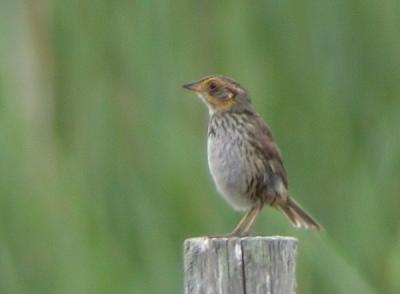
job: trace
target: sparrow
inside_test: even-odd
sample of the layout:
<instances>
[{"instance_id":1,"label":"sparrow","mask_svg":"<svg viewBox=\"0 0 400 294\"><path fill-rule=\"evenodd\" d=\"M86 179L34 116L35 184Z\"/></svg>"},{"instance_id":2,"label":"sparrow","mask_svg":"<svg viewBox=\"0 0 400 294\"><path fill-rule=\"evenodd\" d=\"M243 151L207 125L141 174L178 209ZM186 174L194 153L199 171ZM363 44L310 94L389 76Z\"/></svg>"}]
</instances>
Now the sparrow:
<instances>
[{"instance_id":1,"label":"sparrow","mask_svg":"<svg viewBox=\"0 0 400 294\"><path fill-rule=\"evenodd\" d=\"M232 79L222 76L208 76L197 81L185 84L184 88L195 92L208 108L209 112L207 147L209 169L217 189L222 196L235 210L247 212L231 233L226 236L248 236L257 217L265 206L276 208L283 212L295 227L319 230L322 226L289 195L287 173L284 166L281 153L272 135L270 128L256 112L253 107L249 94L240 84Z\"/></svg>"}]
</instances>

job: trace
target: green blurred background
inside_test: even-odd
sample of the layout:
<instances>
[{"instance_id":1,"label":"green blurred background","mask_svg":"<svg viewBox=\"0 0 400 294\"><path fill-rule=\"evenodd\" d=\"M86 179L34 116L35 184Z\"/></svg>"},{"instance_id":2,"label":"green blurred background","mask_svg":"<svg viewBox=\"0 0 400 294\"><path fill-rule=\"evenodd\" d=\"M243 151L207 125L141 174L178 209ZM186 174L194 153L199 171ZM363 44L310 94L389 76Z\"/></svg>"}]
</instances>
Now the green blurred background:
<instances>
[{"instance_id":1,"label":"green blurred background","mask_svg":"<svg viewBox=\"0 0 400 294\"><path fill-rule=\"evenodd\" d=\"M296 236L300 241L297 273L299 293L400 293L400 2L396 0L277 1L175 1L1 0L0 5L0 293L181 293L183 288L182 265L182 241L188 237L229 232L240 218L217 194L208 172L206 158L207 110L194 95L181 89L181 84L211 74L224 74L241 82L251 92L256 108L271 126L284 155L292 193L326 228L322 234L294 230L284 216L270 209L264 211L255 228L257 233Z\"/></svg>"}]
</instances>

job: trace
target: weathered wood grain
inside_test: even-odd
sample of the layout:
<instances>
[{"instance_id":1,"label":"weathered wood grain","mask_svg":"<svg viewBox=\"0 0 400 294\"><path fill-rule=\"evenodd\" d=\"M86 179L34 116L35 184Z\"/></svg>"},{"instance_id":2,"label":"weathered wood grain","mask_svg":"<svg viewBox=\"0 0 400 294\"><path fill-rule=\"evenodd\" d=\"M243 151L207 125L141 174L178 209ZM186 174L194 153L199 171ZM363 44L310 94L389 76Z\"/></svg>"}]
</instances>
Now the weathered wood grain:
<instances>
[{"instance_id":1,"label":"weathered wood grain","mask_svg":"<svg viewBox=\"0 0 400 294\"><path fill-rule=\"evenodd\" d=\"M297 240L292 237L256 237L234 238L196 238L185 240L184 247L185 293L190 294L246 294L259 293L282 294L294 294L296 285L295 276L295 270L297 247Z\"/></svg>"}]
</instances>

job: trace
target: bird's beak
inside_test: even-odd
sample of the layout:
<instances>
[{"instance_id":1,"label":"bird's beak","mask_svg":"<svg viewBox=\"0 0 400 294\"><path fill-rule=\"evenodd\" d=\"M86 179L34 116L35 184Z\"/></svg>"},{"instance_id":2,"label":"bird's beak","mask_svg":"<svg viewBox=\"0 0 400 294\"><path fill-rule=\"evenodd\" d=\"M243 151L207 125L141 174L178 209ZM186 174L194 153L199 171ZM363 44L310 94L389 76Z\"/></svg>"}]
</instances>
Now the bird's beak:
<instances>
[{"instance_id":1,"label":"bird's beak","mask_svg":"<svg viewBox=\"0 0 400 294\"><path fill-rule=\"evenodd\" d=\"M183 88L193 91L198 92L201 90L200 87L201 83L198 81L194 81L196 82L193 82L182 85Z\"/></svg>"}]
</instances>

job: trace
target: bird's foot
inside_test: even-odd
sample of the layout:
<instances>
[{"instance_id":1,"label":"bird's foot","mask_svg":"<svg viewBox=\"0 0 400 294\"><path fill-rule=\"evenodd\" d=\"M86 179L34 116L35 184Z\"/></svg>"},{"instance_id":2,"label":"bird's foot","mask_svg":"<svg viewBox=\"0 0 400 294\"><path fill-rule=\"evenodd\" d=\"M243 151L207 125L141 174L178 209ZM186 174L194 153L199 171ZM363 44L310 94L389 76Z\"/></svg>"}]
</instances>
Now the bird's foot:
<instances>
[{"instance_id":1,"label":"bird's foot","mask_svg":"<svg viewBox=\"0 0 400 294\"><path fill-rule=\"evenodd\" d=\"M233 232L223 235L218 235L208 236L208 238L239 238L246 237L250 235L249 232L233 231Z\"/></svg>"}]
</instances>

